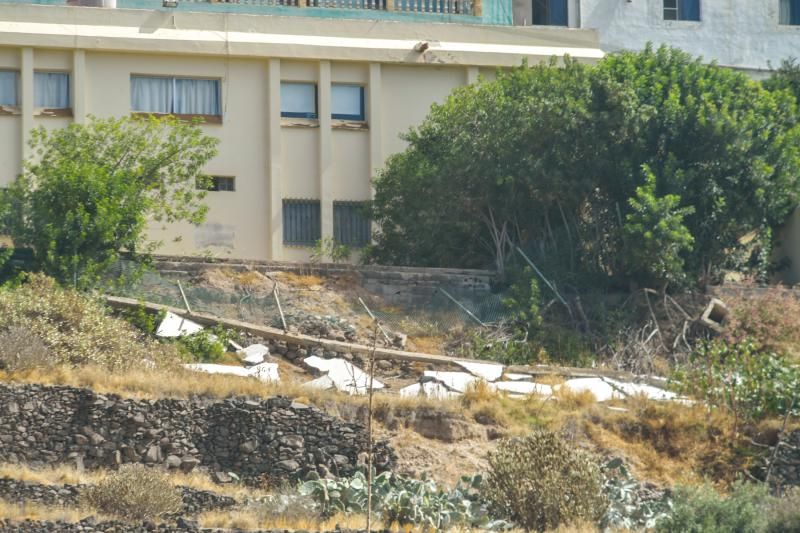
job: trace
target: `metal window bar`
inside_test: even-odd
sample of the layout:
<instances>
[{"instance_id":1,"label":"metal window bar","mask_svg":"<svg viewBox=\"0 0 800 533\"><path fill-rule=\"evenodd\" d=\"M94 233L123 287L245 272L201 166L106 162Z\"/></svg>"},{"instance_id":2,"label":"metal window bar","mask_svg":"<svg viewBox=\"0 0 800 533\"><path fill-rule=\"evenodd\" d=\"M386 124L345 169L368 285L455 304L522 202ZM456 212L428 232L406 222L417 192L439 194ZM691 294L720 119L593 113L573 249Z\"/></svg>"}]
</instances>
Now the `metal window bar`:
<instances>
[{"instance_id":1,"label":"metal window bar","mask_svg":"<svg viewBox=\"0 0 800 533\"><path fill-rule=\"evenodd\" d=\"M283 243L291 245L314 245L321 237L321 216L319 200L306 200L284 199L283 204Z\"/></svg>"},{"instance_id":2,"label":"metal window bar","mask_svg":"<svg viewBox=\"0 0 800 533\"><path fill-rule=\"evenodd\" d=\"M363 212L364 206L364 202L344 202L336 201L333 203L334 225L334 238L337 243L352 246L360 247L368 244L371 238L370 221Z\"/></svg>"}]
</instances>

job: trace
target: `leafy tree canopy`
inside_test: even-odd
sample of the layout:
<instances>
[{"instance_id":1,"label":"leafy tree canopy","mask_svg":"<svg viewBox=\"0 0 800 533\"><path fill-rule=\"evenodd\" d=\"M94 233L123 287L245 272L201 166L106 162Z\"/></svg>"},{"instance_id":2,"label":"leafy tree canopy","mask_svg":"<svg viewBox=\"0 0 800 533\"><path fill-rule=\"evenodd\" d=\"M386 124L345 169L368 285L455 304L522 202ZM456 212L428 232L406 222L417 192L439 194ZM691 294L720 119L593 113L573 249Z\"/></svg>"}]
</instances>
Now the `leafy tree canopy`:
<instances>
[{"instance_id":1,"label":"leafy tree canopy","mask_svg":"<svg viewBox=\"0 0 800 533\"><path fill-rule=\"evenodd\" d=\"M197 188L197 179L203 180L202 168L216 153L217 140L204 134L198 126L171 118L128 118L118 119L91 118L87 124L72 124L63 129L48 131L44 127L33 130L30 142L34 155L25 162L23 172L0 199L0 213L4 213L4 225L15 246L32 248L36 268L69 285L86 287L96 283L119 258L121 250L134 255L150 253L158 244L147 241L145 234L148 222L186 220L196 224L203 220L208 208L201 203L205 193Z\"/></svg>"},{"instance_id":2,"label":"leafy tree canopy","mask_svg":"<svg viewBox=\"0 0 800 533\"><path fill-rule=\"evenodd\" d=\"M377 180L373 216L380 228L369 257L373 261L412 265L504 268L517 244L562 283L591 286L602 283L659 285L685 280L707 281L732 265L733 252L742 248L741 237L754 230L769 236L768 228L782 223L797 203L800 190L800 132L797 105L789 90L769 90L743 74L695 59L678 49L647 47L644 51L612 54L593 67L569 59L498 72L497 79L458 89L441 105L434 105L424 123L406 134L407 150L391 157Z\"/></svg>"}]
</instances>

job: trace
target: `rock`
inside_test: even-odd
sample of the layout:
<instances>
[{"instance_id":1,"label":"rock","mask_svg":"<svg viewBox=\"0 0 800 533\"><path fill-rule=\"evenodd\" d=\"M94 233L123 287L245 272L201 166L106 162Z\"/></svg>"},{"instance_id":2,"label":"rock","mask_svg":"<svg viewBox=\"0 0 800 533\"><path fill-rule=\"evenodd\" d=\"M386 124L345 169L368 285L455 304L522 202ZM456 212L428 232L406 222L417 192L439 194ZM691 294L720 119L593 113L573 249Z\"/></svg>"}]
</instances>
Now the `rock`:
<instances>
[{"instance_id":1,"label":"rock","mask_svg":"<svg viewBox=\"0 0 800 533\"><path fill-rule=\"evenodd\" d=\"M212 475L212 479L217 483L221 484L225 484L232 483L233 479L228 473L220 471L215 471Z\"/></svg>"},{"instance_id":2,"label":"rock","mask_svg":"<svg viewBox=\"0 0 800 533\"><path fill-rule=\"evenodd\" d=\"M200 464L199 460L193 457L183 457L181 461L180 469L185 473L189 473Z\"/></svg>"},{"instance_id":3,"label":"rock","mask_svg":"<svg viewBox=\"0 0 800 533\"><path fill-rule=\"evenodd\" d=\"M292 473L297 471L300 469L300 465L297 461L293 460L285 460L277 463L276 466L284 471Z\"/></svg>"},{"instance_id":4,"label":"rock","mask_svg":"<svg viewBox=\"0 0 800 533\"><path fill-rule=\"evenodd\" d=\"M168 455L166 459L166 466L170 469L176 469L181 467L182 463L181 458L175 455Z\"/></svg>"},{"instance_id":5,"label":"rock","mask_svg":"<svg viewBox=\"0 0 800 533\"><path fill-rule=\"evenodd\" d=\"M149 447L145 456L145 461L151 464L156 463L160 463L162 460L162 452L160 447L155 445Z\"/></svg>"},{"instance_id":6,"label":"rock","mask_svg":"<svg viewBox=\"0 0 800 533\"><path fill-rule=\"evenodd\" d=\"M302 436L296 435L288 435L280 438L279 440L281 444L288 447L293 448L299 449L304 447L304 440Z\"/></svg>"}]
</instances>

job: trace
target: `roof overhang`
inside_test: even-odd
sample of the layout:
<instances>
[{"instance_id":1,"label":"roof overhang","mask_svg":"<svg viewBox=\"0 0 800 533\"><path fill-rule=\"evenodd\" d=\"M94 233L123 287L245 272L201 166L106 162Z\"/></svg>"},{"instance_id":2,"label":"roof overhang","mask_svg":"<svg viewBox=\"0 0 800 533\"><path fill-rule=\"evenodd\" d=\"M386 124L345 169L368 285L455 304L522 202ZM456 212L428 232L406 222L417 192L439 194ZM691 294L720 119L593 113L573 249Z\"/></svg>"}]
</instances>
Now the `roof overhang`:
<instances>
[{"instance_id":1,"label":"roof overhang","mask_svg":"<svg viewBox=\"0 0 800 533\"><path fill-rule=\"evenodd\" d=\"M415 23L233 14L229 13L205 13L56 6L11 5L0 5L0 46L23 46L104 51L159 53L238 57L274 57L286 59L360 61L417 64L492 66L517 66L524 60L534 62L567 54L579 60L595 62L603 57L594 31L584 30L493 26L446 23ZM428 42L427 51L415 52L415 46L422 41Z\"/></svg>"}]
</instances>

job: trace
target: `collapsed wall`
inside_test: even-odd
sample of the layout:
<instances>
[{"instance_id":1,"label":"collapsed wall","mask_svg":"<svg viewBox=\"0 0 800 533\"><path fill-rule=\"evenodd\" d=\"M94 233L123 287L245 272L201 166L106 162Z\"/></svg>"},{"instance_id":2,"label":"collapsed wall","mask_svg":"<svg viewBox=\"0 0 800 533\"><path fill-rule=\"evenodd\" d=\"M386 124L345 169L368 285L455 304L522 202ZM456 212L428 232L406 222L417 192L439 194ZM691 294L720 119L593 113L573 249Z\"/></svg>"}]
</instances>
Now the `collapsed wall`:
<instances>
[{"instance_id":1,"label":"collapsed wall","mask_svg":"<svg viewBox=\"0 0 800 533\"><path fill-rule=\"evenodd\" d=\"M362 425L342 421L314 408L280 397L266 399L192 400L167 399L148 401L121 398L116 395L100 395L90 390L63 386L13 385L0 384L0 462L23 463L38 466L60 463L77 463L89 469L112 468L124 463L142 463L189 471L200 465L223 476L231 471L249 483L300 479L312 471L345 476L353 474L367 451L367 433ZM390 468L394 460L393 452L385 442L378 442L374 449L376 466L379 471Z\"/></svg>"}]
</instances>

